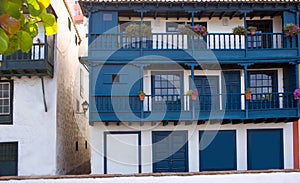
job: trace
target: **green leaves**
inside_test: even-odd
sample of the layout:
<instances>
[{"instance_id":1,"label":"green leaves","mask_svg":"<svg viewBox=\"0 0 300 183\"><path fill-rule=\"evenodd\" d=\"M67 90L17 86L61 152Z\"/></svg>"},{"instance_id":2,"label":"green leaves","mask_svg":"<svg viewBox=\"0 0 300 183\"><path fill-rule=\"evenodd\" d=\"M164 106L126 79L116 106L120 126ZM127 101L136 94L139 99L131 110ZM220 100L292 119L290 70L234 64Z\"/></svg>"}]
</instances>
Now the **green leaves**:
<instances>
[{"instance_id":1,"label":"green leaves","mask_svg":"<svg viewBox=\"0 0 300 183\"><path fill-rule=\"evenodd\" d=\"M6 34L4 30L0 29L0 52L3 52L8 49L8 40L9 40L7 35Z\"/></svg>"},{"instance_id":2,"label":"green leaves","mask_svg":"<svg viewBox=\"0 0 300 183\"><path fill-rule=\"evenodd\" d=\"M28 32L24 31L20 31L16 34L18 42L18 46L21 50L23 52L29 52L29 51L31 48L33 44L33 37L31 37L31 36Z\"/></svg>"},{"instance_id":3,"label":"green leaves","mask_svg":"<svg viewBox=\"0 0 300 183\"><path fill-rule=\"evenodd\" d=\"M20 11L22 3L22 0L1 0L3 1L1 5L2 5L3 9L2 11L3 11L13 17L17 19L20 17L21 13Z\"/></svg>"},{"instance_id":4,"label":"green leaves","mask_svg":"<svg viewBox=\"0 0 300 183\"><path fill-rule=\"evenodd\" d=\"M50 0L0 0L0 54L4 54L8 55L13 53L18 50L25 52L29 52L32 47L33 38L38 35L38 22L41 22L44 26L46 36L56 34L58 28L55 16L51 14L47 13L46 9L50 4ZM27 14L26 17L23 13L23 10ZM27 15L29 11L29 16Z\"/></svg>"},{"instance_id":5,"label":"green leaves","mask_svg":"<svg viewBox=\"0 0 300 183\"><path fill-rule=\"evenodd\" d=\"M55 34L57 31L57 27L58 29L57 25L56 20L54 15L47 13L45 12L47 11L43 11L40 16L44 25L46 33L47 36Z\"/></svg>"}]
</instances>

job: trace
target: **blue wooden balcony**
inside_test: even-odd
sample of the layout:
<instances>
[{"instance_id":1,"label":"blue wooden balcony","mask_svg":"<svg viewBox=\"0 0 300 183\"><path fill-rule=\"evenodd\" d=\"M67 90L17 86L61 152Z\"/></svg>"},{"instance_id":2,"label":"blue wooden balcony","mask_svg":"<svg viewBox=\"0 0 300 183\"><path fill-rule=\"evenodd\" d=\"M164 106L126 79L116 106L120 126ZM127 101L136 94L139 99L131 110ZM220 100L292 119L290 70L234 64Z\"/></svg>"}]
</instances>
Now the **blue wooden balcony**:
<instances>
[{"instance_id":1,"label":"blue wooden balcony","mask_svg":"<svg viewBox=\"0 0 300 183\"><path fill-rule=\"evenodd\" d=\"M194 102L190 96L180 95L146 95L144 101L140 101L139 96L93 96L95 105L91 110L90 120L94 122L100 121L104 122L117 121L141 122L140 121L150 122L157 121L196 121L203 123L208 120L221 120L225 123L262 122L280 122L294 120L298 118L298 104L293 98L293 94L290 92L276 92L272 93L268 93L252 94L251 100L245 100L244 94L237 93L233 94L205 95L200 95Z\"/></svg>"},{"instance_id":2,"label":"blue wooden balcony","mask_svg":"<svg viewBox=\"0 0 300 183\"><path fill-rule=\"evenodd\" d=\"M27 76L48 76L52 77L53 75L54 43L49 38L46 43L33 44L32 49L28 53L24 53L20 51L18 51L11 55L7 56L2 55L1 65L0 70L0 76L5 77L18 76L16 77Z\"/></svg>"},{"instance_id":3,"label":"blue wooden balcony","mask_svg":"<svg viewBox=\"0 0 300 183\"><path fill-rule=\"evenodd\" d=\"M189 36L176 33L154 33L149 37L129 37L124 34L91 34L90 37L91 43L89 49L89 59L92 61L106 59L109 61L130 61L142 56L155 55L162 56L179 61L191 61L197 59L204 61L208 61L216 58L211 55L215 55L218 60L225 63L236 63L236 61L247 60L251 59L254 62L261 60L269 59L275 62L279 59L294 59L299 58L298 51L298 37L285 37L283 33L257 33L254 35L241 36L230 33L211 33L207 36L203 37L199 36Z\"/></svg>"}]
</instances>

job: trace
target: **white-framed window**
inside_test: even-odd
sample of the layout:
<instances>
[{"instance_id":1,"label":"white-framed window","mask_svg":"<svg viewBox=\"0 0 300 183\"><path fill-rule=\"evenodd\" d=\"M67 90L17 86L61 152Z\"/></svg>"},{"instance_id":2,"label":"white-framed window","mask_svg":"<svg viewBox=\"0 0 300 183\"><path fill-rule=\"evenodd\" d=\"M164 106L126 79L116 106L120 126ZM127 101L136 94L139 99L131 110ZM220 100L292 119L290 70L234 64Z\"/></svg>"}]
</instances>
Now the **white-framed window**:
<instances>
[{"instance_id":1,"label":"white-framed window","mask_svg":"<svg viewBox=\"0 0 300 183\"><path fill-rule=\"evenodd\" d=\"M11 91L11 85L10 87L11 83L9 82L0 82L0 115L9 115L11 111L10 112L11 105L10 107L11 103L11 98L10 93L11 93L10 89Z\"/></svg>"}]
</instances>

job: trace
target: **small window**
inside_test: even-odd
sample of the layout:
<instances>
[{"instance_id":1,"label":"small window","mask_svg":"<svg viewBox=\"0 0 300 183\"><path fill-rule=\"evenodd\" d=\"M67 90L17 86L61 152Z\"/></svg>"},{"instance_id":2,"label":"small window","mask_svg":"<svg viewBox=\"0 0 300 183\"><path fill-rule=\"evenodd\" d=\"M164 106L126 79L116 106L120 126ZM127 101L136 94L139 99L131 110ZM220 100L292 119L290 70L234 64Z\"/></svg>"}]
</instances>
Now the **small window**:
<instances>
[{"instance_id":1,"label":"small window","mask_svg":"<svg viewBox=\"0 0 300 183\"><path fill-rule=\"evenodd\" d=\"M12 81L0 81L0 124L11 124L12 122L12 100L13 96Z\"/></svg>"},{"instance_id":2,"label":"small window","mask_svg":"<svg viewBox=\"0 0 300 183\"><path fill-rule=\"evenodd\" d=\"M75 3L76 4L78 4L78 1L76 0Z\"/></svg>"},{"instance_id":3,"label":"small window","mask_svg":"<svg viewBox=\"0 0 300 183\"><path fill-rule=\"evenodd\" d=\"M17 176L18 164L18 143L16 142L6 142L4 143L0 143L0 176Z\"/></svg>"},{"instance_id":4,"label":"small window","mask_svg":"<svg viewBox=\"0 0 300 183\"><path fill-rule=\"evenodd\" d=\"M69 17L68 19L68 27L71 32L71 21Z\"/></svg>"},{"instance_id":5,"label":"small window","mask_svg":"<svg viewBox=\"0 0 300 183\"><path fill-rule=\"evenodd\" d=\"M76 35L75 36L75 45L79 44L78 43L78 39Z\"/></svg>"},{"instance_id":6,"label":"small window","mask_svg":"<svg viewBox=\"0 0 300 183\"><path fill-rule=\"evenodd\" d=\"M76 111L79 112L80 110L80 104L79 100L76 100Z\"/></svg>"},{"instance_id":7,"label":"small window","mask_svg":"<svg viewBox=\"0 0 300 183\"><path fill-rule=\"evenodd\" d=\"M75 150L78 151L78 141L76 141L75 144Z\"/></svg>"},{"instance_id":8,"label":"small window","mask_svg":"<svg viewBox=\"0 0 300 183\"><path fill-rule=\"evenodd\" d=\"M86 140L85 142L85 149L89 148L88 147L88 144Z\"/></svg>"},{"instance_id":9,"label":"small window","mask_svg":"<svg viewBox=\"0 0 300 183\"><path fill-rule=\"evenodd\" d=\"M112 76L112 82L115 83L120 83L120 75L114 74Z\"/></svg>"},{"instance_id":10,"label":"small window","mask_svg":"<svg viewBox=\"0 0 300 183\"><path fill-rule=\"evenodd\" d=\"M166 32L178 32L178 25L180 24L184 24L184 22L166 22Z\"/></svg>"}]
</instances>

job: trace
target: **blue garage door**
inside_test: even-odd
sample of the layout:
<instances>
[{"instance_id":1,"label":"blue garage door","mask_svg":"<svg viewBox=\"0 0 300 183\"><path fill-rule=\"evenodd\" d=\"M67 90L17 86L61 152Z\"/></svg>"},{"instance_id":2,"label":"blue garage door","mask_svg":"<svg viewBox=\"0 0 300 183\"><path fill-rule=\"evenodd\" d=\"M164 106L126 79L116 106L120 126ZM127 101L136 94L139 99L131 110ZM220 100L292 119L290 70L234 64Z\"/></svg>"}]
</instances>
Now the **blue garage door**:
<instances>
[{"instance_id":1,"label":"blue garage door","mask_svg":"<svg viewBox=\"0 0 300 183\"><path fill-rule=\"evenodd\" d=\"M188 135L187 131L164 131L162 132L152 132L152 140L153 146L152 144L153 152L153 172L187 172L188 170Z\"/></svg>"},{"instance_id":2,"label":"blue garage door","mask_svg":"<svg viewBox=\"0 0 300 183\"><path fill-rule=\"evenodd\" d=\"M236 130L224 130L218 131L212 130L210 131L200 131L199 137L200 153L200 171L208 171L229 170L236 170L237 167L236 162Z\"/></svg>"},{"instance_id":3,"label":"blue garage door","mask_svg":"<svg viewBox=\"0 0 300 183\"><path fill-rule=\"evenodd\" d=\"M247 133L247 139L248 143L247 145L248 149L247 153L248 157L248 170L252 170L273 169L282 169L284 168L283 163L283 130L281 129L258 129L256 130L248 130Z\"/></svg>"},{"instance_id":4,"label":"blue garage door","mask_svg":"<svg viewBox=\"0 0 300 183\"><path fill-rule=\"evenodd\" d=\"M17 170L18 160L17 162L18 156L18 143L16 142L9 142L7 143L0 143L0 176L16 176L17 174Z\"/></svg>"}]
</instances>

